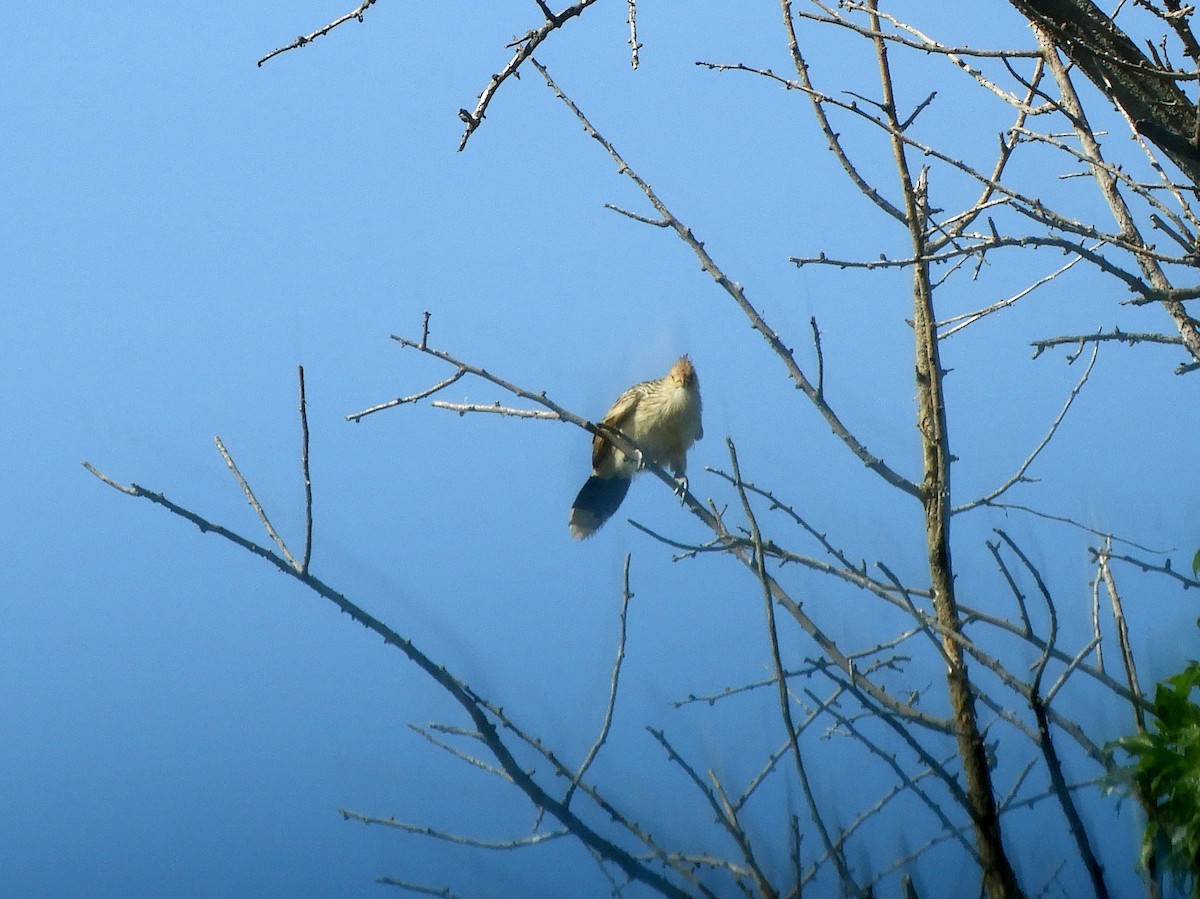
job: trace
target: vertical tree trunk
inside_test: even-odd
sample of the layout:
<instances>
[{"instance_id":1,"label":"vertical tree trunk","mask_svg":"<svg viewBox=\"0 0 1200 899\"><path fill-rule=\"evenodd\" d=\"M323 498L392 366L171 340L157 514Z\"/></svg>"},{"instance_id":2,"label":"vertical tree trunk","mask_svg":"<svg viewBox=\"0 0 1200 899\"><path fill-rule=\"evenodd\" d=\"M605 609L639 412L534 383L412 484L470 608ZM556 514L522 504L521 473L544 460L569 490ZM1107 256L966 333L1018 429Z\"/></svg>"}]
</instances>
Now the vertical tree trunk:
<instances>
[{"instance_id":1,"label":"vertical tree trunk","mask_svg":"<svg viewBox=\"0 0 1200 899\"><path fill-rule=\"evenodd\" d=\"M988 899L1016 899L1022 895L1014 871L1003 846L998 809L963 650L954 636L962 630L955 595L950 546L950 454L941 368L927 258L927 235L929 217L927 172L923 169L914 183L899 122L886 43L881 36L876 0L868 0L881 79L882 107L890 127L893 152L904 200L904 220L908 227L914 258L913 317L919 429L923 454L923 477L920 487L927 542L927 558L935 615L944 635L948 693L954 718L959 755L965 774L968 811L972 822Z\"/></svg>"},{"instance_id":2,"label":"vertical tree trunk","mask_svg":"<svg viewBox=\"0 0 1200 899\"><path fill-rule=\"evenodd\" d=\"M947 634L959 633L961 625L955 597L950 547L950 457L938 343L935 330L928 265L923 261L928 208L926 174L923 170L914 189L909 192L909 221L917 262L914 273L914 320L918 406L918 426L922 439L924 471L922 494L927 542L927 554L936 619ZM999 817L982 735L979 728L968 671L961 646L950 635L942 639L948 664L947 675L948 692L955 721L959 754L965 774L969 807L983 870L984 882L989 899L1011 899L1022 894L1003 846Z\"/></svg>"}]
</instances>

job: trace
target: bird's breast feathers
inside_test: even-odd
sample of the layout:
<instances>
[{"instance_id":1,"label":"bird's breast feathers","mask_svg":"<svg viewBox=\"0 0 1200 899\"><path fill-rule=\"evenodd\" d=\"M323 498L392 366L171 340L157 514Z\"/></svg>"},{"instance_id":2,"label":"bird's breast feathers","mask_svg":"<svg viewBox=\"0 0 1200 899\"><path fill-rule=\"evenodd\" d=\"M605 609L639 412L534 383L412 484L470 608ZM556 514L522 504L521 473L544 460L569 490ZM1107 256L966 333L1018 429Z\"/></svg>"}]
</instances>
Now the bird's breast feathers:
<instances>
[{"instance_id":1,"label":"bird's breast feathers","mask_svg":"<svg viewBox=\"0 0 1200 899\"><path fill-rule=\"evenodd\" d=\"M673 384L648 393L642 397L628 433L632 439L658 461L665 461L683 454L702 434L700 396L694 384Z\"/></svg>"}]
</instances>

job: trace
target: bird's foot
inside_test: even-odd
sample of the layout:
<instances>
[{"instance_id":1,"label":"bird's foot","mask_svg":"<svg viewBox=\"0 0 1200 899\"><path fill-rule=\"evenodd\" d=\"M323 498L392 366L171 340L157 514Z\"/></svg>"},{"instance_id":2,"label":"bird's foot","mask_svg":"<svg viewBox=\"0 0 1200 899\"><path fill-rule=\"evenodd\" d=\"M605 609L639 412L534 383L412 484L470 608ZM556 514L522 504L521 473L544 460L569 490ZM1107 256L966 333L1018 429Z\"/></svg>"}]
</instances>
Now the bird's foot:
<instances>
[{"instance_id":1,"label":"bird's foot","mask_svg":"<svg viewBox=\"0 0 1200 899\"><path fill-rule=\"evenodd\" d=\"M683 475L678 475L674 477L674 485L673 492L680 497L681 503L685 503L688 491L689 483L687 477Z\"/></svg>"}]
</instances>

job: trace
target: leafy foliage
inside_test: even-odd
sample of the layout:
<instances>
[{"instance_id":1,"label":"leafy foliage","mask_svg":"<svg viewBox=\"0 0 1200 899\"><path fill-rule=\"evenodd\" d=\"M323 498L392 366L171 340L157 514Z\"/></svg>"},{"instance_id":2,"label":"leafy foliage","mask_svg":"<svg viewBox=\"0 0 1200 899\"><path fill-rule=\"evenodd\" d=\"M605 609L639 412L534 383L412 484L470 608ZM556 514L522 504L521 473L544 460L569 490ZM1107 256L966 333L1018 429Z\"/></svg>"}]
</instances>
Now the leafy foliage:
<instances>
[{"instance_id":1,"label":"leafy foliage","mask_svg":"<svg viewBox=\"0 0 1200 899\"><path fill-rule=\"evenodd\" d=\"M1181 888L1191 885L1191 896L1200 899L1200 707L1191 698L1192 691L1200 686L1200 662L1192 661L1182 672L1158 684L1153 705L1154 732L1145 731L1119 739L1118 745L1137 758L1129 773L1138 792L1147 802L1150 811L1143 843L1143 863L1155 855L1162 866L1176 876Z\"/></svg>"}]
</instances>

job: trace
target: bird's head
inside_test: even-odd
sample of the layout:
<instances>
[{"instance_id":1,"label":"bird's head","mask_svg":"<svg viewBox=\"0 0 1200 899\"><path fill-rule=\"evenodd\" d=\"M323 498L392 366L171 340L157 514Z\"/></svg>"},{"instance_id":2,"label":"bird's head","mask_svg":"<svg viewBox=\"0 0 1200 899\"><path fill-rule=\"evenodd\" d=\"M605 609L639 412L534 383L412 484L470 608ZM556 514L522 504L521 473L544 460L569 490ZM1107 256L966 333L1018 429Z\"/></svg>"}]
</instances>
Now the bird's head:
<instances>
[{"instance_id":1,"label":"bird's head","mask_svg":"<svg viewBox=\"0 0 1200 899\"><path fill-rule=\"evenodd\" d=\"M696 371L688 355L684 354L676 361L668 374L668 379L678 386L686 388L693 388L697 383Z\"/></svg>"}]
</instances>

